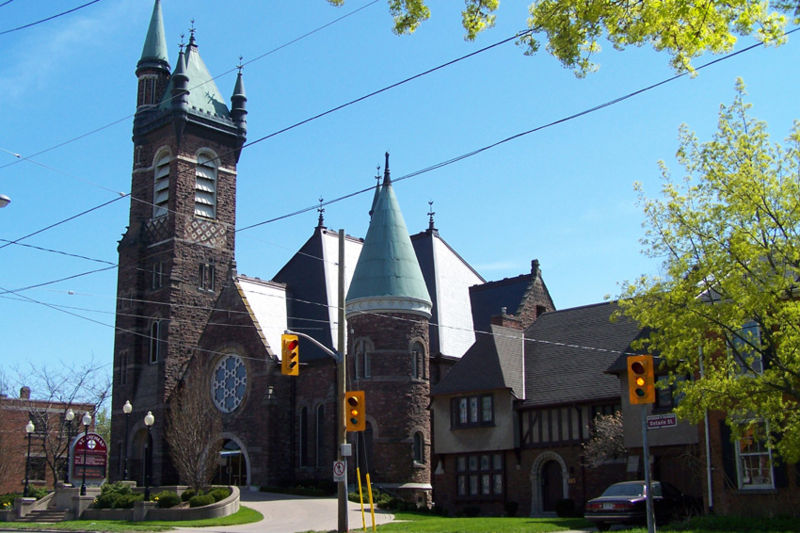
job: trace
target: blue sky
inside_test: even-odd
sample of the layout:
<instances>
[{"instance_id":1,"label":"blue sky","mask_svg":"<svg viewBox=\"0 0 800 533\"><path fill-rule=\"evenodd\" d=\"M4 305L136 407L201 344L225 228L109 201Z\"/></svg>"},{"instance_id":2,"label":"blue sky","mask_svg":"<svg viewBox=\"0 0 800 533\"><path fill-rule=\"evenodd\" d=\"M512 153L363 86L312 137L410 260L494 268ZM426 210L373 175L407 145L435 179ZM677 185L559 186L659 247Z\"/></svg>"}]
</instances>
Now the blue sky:
<instances>
[{"instance_id":1,"label":"blue sky","mask_svg":"<svg viewBox=\"0 0 800 533\"><path fill-rule=\"evenodd\" d=\"M745 79L754 116L768 121L775 141L783 139L800 113L797 39L779 48L759 48L594 113L527 135L471 158L398 183L395 190L411 233L426 229L430 199L441 236L489 281L529 272L531 259L539 258L544 277L558 309L593 303L618 293L620 281L658 272L659 264L640 254L641 216L632 183L640 181L649 195L657 195L661 185L657 162L663 159L676 177L682 174L674 159L680 123L685 123L705 141L715 130L719 105L732 102L736 77ZM544 52L528 58L512 41L244 149L238 167L237 227L241 228L368 187L388 149L393 177L400 177L584 110L673 76L666 56L641 47L618 52L607 46L597 58L599 71L580 80ZM0 213L0 239L12 241L129 192L132 155L131 131L136 89L135 66L140 54L152 7L149 0L104 0L72 14L0 37L0 191L13 199ZM257 139L361 96L511 36L525 27L526 2L502 2L497 25L473 42L464 42L457 2L432 2L432 17L413 36L394 36L386 3L350 0L336 9L323 0L239 1L225 5L213 1L164 0L163 8L170 58L174 65L180 39L194 20L200 53L212 74L226 99L232 92L238 58L243 55L250 141ZM129 202L124 198L20 242L52 251L14 245L0 248L0 307L3 367L96 361L111 370L116 281L114 268L15 293L5 293L116 264L116 244L126 228ZM312 233L318 217L315 211L237 233L238 272L269 280ZM77 0L56 3L16 0L0 8L0 33L85 3ZM327 206L325 225L360 237L367 233L369 193ZM350 15L292 44L286 44L353 11ZM38 152L77 138L72 142L32 157ZM20 162L12 153L31 157Z\"/></svg>"}]
</instances>

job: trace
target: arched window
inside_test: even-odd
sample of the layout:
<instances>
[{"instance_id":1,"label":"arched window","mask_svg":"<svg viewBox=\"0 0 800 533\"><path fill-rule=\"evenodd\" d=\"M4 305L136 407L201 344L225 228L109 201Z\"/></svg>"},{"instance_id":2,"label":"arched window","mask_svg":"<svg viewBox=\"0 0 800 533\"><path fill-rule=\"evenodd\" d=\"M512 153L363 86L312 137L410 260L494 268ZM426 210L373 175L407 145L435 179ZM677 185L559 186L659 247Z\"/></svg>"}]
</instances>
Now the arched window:
<instances>
[{"instance_id":1,"label":"arched window","mask_svg":"<svg viewBox=\"0 0 800 533\"><path fill-rule=\"evenodd\" d=\"M355 341L355 359L354 363L355 371L355 378L358 379L371 378L371 368L370 353L373 349L371 341L367 338L360 338Z\"/></svg>"},{"instance_id":2,"label":"arched window","mask_svg":"<svg viewBox=\"0 0 800 533\"><path fill-rule=\"evenodd\" d=\"M421 464L425 462L424 457L424 440L423 436L421 432L416 432L413 436L413 458L414 462Z\"/></svg>"},{"instance_id":3,"label":"arched window","mask_svg":"<svg viewBox=\"0 0 800 533\"><path fill-rule=\"evenodd\" d=\"M414 341L411 346L410 354L411 356L411 374L412 378L421 379L425 379L427 376L427 371L425 363L425 353L424 346L419 341Z\"/></svg>"},{"instance_id":4,"label":"arched window","mask_svg":"<svg viewBox=\"0 0 800 533\"><path fill-rule=\"evenodd\" d=\"M316 418L315 431L316 435L315 458L315 466L318 468L322 466L322 453L325 448L324 433L324 428L325 412L324 405L320 404L316 410Z\"/></svg>"},{"instance_id":5,"label":"arched window","mask_svg":"<svg viewBox=\"0 0 800 533\"><path fill-rule=\"evenodd\" d=\"M149 360L151 364L157 363L165 354L165 349L168 320L156 319L151 322L148 338L149 340Z\"/></svg>"},{"instance_id":6,"label":"arched window","mask_svg":"<svg viewBox=\"0 0 800 533\"><path fill-rule=\"evenodd\" d=\"M217 171L216 158L207 153L200 153L197 158L195 190L195 207L194 212L196 216L214 219L216 215L216 199Z\"/></svg>"},{"instance_id":7,"label":"arched window","mask_svg":"<svg viewBox=\"0 0 800 533\"><path fill-rule=\"evenodd\" d=\"M153 207L153 218L166 215L168 213L170 174L170 164L171 158L169 152L163 152L157 156L156 162L154 168L154 184Z\"/></svg>"}]
</instances>

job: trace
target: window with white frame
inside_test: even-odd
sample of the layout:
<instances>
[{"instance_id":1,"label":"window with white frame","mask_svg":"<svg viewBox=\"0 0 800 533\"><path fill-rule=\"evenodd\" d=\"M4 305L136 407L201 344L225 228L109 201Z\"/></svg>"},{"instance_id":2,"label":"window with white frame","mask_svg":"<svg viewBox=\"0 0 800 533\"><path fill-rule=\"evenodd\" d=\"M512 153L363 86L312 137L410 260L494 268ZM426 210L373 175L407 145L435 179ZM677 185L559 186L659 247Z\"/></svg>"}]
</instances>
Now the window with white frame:
<instances>
[{"instance_id":1,"label":"window with white frame","mask_svg":"<svg viewBox=\"0 0 800 533\"><path fill-rule=\"evenodd\" d=\"M195 204L194 215L212 219L216 217L217 168L216 162L216 158L206 153L202 153L198 155L196 169L195 194Z\"/></svg>"},{"instance_id":2,"label":"window with white frame","mask_svg":"<svg viewBox=\"0 0 800 533\"><path fill-rule=\"evenodd\" d=\"M736 443L736 460L738 483L738 487L743 490L756 489L774 489L774 482L771 451L767 446L767 425L763 422L758 422L750 425Z\"/></svg>"},{"instance_id":3,"label":"window with white frame","mask_svg":"<svg viewBox=\"0 0 800 533\"><path fill-rule=\"evenodd\" d=\"M168 213L170 174L170 164L171 158L169 153L163 153L158 156L155 164L154 177L153 214L153 218L166 215Z\"/></svg>"}]
</instances>

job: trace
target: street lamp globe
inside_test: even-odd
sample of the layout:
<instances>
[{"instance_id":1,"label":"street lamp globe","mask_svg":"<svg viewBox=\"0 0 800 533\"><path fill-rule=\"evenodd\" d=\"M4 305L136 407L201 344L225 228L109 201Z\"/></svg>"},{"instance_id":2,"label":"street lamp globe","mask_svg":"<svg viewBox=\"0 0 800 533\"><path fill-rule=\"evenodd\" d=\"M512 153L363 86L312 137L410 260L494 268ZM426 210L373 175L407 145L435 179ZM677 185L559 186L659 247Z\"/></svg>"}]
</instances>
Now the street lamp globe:
<instances>
[{"instance_id":1,"label":"street lamp globe","mask_svg":"<svg viewBox=\"0 0 800 533\"><path fill-rule=\"evenodd\" d=\"M70 408L65 414L65 418L68 423L70 423L74 420L75 416L75 415L74 411Z\"/></svg>"},{"instance_id":2,"label":"street lamp globe","mask_svg":"<svg viewBox=\"0 0 800 533\"><path fill-rule=\"evenodd\" d=\"M85 427L86 426L90 425L92 421L92 417L90 413L86 412L83 416L82 419L82 423Z\"/></svg>"},{"instance_id":3,"label":"street lamp globe","mask_svg":"<svg viewBox=\"0 0 800 533\"><path fill-rule=\"evenodd\" d=\"M124 414L129 415L132 411L132 405L130 401L126 400L125 404L124 404L122 409Z\"/></svg>"},{"instance_id":4,"label":"street lamp globe","mask_svg":"<svg viewBox=\"0 0 800 533\"><path fill-rule=\"evenodd\" d=\"M145 424L148 428L152 426L153 425L155 420L154 416L151 411L148 411L144 418L144 422Z\"/></svg>"},{"instance_id":5,"label":"street lamp globe","mask_svg":"<svg viewBox=\"0 0 800 533\"><path fill-rule=\"evenodd\" d=\"M29 420L25 427L26 434L30 435L30 434L34 432L35 428L35 426L31 420Z\"/></svg>"}]
</instances>

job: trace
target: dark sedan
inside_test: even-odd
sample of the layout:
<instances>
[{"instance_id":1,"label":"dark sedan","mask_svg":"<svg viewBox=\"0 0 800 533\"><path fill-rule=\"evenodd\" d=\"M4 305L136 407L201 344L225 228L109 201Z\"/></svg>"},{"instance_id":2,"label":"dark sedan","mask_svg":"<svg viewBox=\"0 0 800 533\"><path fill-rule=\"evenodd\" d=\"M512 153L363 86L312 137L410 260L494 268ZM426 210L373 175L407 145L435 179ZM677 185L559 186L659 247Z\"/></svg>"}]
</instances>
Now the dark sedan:
<instances>
[{"instance_id":1,"label":"dark sedan","mask_svg":"<svg viewBox=\"0 0 800 533\"><path fill-rule=\"evenodd\" d=\"M646 500L645 481L638 480L616 483L610 486L598 497L588 501L585 508L585 518L593 522L600 531L608 530L612 524L646 524ZM651 485L656 522L661 523L667 522L677 512L691 505L690 499L673 486L666 483L654 481Z\"/></svg>"}]
</instances>

